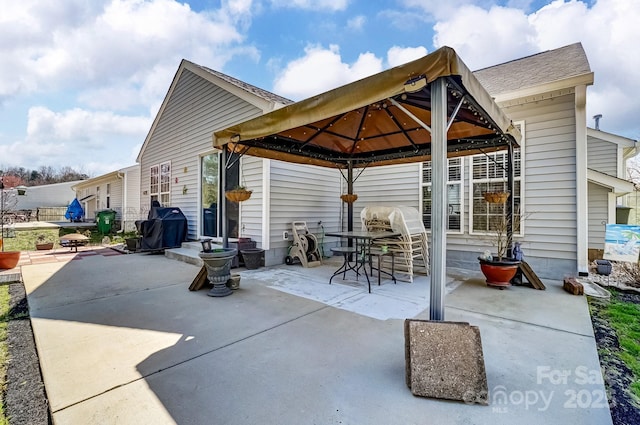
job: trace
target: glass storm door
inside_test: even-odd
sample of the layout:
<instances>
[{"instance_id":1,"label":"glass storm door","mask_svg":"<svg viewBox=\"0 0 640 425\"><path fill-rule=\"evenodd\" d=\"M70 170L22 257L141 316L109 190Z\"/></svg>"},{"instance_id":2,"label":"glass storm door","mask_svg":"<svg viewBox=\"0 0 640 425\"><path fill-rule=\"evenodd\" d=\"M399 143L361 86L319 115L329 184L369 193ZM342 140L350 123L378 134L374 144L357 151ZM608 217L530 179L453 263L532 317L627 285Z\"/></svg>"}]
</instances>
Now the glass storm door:
<instances>
[{"instance_id":1,"label":"glass storm door","mask_svg":"<svg viewBox=\"0 0 640 425\"><path fill-rule=\"evenodd\" d=\"M238 227L239 213L238 204L227 200L224 194L220 187L221 168L219 162L221 156L217 153L213 153L202 157L201 162L201 174L202 236L221 237L221 221L219 203L221 200L226 202L229 237L234 238L238 237ZM234 189L239 183L239 160L230 167L226 169L226 190Z\"/></svg>"}]
</instances>

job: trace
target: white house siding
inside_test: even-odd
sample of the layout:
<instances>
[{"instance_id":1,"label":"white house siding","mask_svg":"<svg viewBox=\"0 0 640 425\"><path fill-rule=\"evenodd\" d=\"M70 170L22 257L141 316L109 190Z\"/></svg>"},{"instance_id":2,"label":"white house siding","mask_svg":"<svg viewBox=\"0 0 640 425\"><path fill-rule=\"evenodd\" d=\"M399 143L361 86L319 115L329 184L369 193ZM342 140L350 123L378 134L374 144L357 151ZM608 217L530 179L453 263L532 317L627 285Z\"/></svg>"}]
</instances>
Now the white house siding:
<instances>
[{"instance_id":1,"label":"white house siding","mask_svg":"<svg viewBox=\"0 0 640 425\"><path fill-rule=\"evenodd\" d=\"M577 214L587 213L576 209L576 131L574 95L570 94L521 106L507 107L504 112L514 121L525 120L526 124L525 168L525 215L525 235L521 243L527 260L539 276L550 278L562 278L564 274L577 272L577 233L576 222Z\"/></svg>"},{"instance_id":2,"label":"white house siding","mask_svg":"<svg viewBox=\"0 0 640 425\"><path fill-rule=\"evenodd\" d=\"M588 137L588 168L607 174L614 177L618 177L618 163L617 146L616 144L590 137Z\"/></svg>"},{"instance_id":3,"label":"white house siding","mask_svg":"<svg viewBox=\"0 0 640 425\"><path fill-rule=\"evenodd\" d=\"M358 177L354 184L353 192L357 194L358 198L354 204L353 213L354 229L358 230L361 226L360 215L363 208L369 206L407 206L416 208L420 210L420 163L406 164L366 168L358 178L359 170L354 170L354 177ZM343 210L343 229L347 230L347 209L345 204ZM347 183L342 178L342 193L347 193Z\"/></svg>"},{"instance_id":4,"label":"white house siding","mask_svg":"<svg viewBox=\"0 0 640 425\"><path fill-rule=\"evenodd\" d=\"M124 183L123 178L117 178L110 182L110 205L109 209L116 210L116 220L121 221L123 217L123 203ZM105 194L104 204L104 208L106 208L106 188L107 184L105 183L102 189Z\"/></svg>"},{"instance_id":5,"label":"white house siding","mask_svg":"<svg viewBox=\"0 0 640 425\"><path fill-rule=\"evenodd\" d=\"M188 238L193 239L198 238L200 216L199 211L199 168L200 154L210 153L212 149L212 135L214 131L262 114L262 110L239 98L185 69L179 78L174 89L163 110L140 159L141 181L141 197L140 202L142 211L148 211L150 204L149 188L150 176L150 167L167 161L171 161L171 206L180 208L188 219Z\"/></svg>"},{"instance_id":6,"label":"white house siding","mask_svg":"<svg viewBox=\"0 0 640 425\"><path fill-rule=\"evenodd\" d=\"M137 165L123 169L125 176L123 182L124 187L123 196L123 229L127 231L135 231L135 221L146 218L146 214L141 214L140 201L140 167Z\"/></svg>"},{"instance_id":7,"label":"white house siding","mask_svg":"<svg viewBox=\"0 0 640 425\"><path fill-rule=\"evenodd\" d=\"M266 162L263 159L246 155L241 159L241 167L240 184L245 185L247 189L252 191L251 198L240 203L240 210L239 217L240 221L239 236L244 237L250 237L252 241L256 241L258 247L263 247L262 230L265 224L263 220L264 216L262 206L264 197L262 180L263 178L263 164Z\"/></svg>"},{"instance_id":8,"label":"white house siding","mask_svg":"<svg viewBox=\"0 0 640 425\"><path fill-rule=\"evenodd\" d=\"M17 202L16 209L21 210L35 210L39 207L59 207L68 206L75 197L75 193L71 187L82 181L73 181L71 182L66 182L53 184L28 187L25 195L17 197Z\"/></svg>"},{"instance_id":9,"label":"white house siding","mask_svg":"<svg viewBox=\"0 0 640 425\"><path fill-rule=\"evenodd\" d=\"M604 249L605 228L605 224L609 223L608 212L608 197L609 189L590 182L588 185L589 203L588 220L588 249Z\"/></svg>"},{"instance_id":10,"label":"white house siding","mask_svg":"<svg viewBox=\"0 0 640 425\"><path fill-rule=\"evenodd\" d=\"M336 241L331 238L323 238L322 228L326 231L337 230L341 228L341 216L340 184L341 177L337 169L288 163L280 161L271 160L269 174L271 191L269 195L270 221L270 249L266 254L265 261L267 265L282 263L292 242L292 236L289 241L283 239L283 231L292 232L292 221L305 221L310 232L317 236L320 243L331 244ZM318 221L322 221L322 227L318 226Z\"/></svg>"},{"instance_id":11,"label":"white house siding","mask_svg":"<svg viewBox=\"0 0 640 425\"><path fill-rule=\"evenodd\" d=\"M575 274L577 261L576 250L576 166L574 99L572 94L553 99L506 107L505 112L514 122L525 121L524 170L524 237L515 237L521 242L527 260L541 278L560 278L567 273ZM447 233L447 260L448 266L477 269L477 255L490 247L486 236L469 233L469 213L470 157L464 157L464 184L463 233L451 232Z\"/></svg>"},{"instance_id":12,"label":"white house siding","mask_svg":"<svg viewBox=\"0 0 640 425\"><path fill-rule=\"evenodd\" d=\"M123 178L119 178L114 175L101 179L97 176L94 181L90 180L76 185L76 195L79 200L90 195L100 194L100 199L95 198L86 202L82 202L85 213L85 220L95 220L96 212L107 209L107 185L110 184L110 200L109 209L116 211L116 220L122 220L124 184Z\"/></svg>"}]
</instances>

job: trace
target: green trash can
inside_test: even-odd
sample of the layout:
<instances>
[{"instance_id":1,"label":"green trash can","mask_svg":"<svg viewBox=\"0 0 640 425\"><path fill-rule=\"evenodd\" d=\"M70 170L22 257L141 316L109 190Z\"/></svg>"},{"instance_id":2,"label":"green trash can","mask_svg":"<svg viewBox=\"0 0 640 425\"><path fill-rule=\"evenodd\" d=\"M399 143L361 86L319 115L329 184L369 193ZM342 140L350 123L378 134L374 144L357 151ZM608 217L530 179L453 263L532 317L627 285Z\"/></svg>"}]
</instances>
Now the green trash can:
<instances>
[{"instance_id":1,"label":"green trash can","mask_svg":"<svg viewBox=\"0 0 640 425\"><path fill-rule=\"evenodd\" d=\"M112 210L103 210L96 213L96 218L98 230L100 233L105 234L111 233L112 227L116 217L116 212Z\"/></svg>"}]
</instances>

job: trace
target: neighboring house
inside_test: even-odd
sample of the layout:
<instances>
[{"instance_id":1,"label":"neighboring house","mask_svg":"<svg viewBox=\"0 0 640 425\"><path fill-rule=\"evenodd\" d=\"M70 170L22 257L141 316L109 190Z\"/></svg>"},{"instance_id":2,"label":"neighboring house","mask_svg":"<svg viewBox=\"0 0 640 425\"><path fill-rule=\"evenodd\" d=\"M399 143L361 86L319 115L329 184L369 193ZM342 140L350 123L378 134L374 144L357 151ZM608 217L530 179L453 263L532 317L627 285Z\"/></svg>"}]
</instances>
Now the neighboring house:
<instances>
[{"instance_id":1,"label":"neighboring house","mask_svg":"<svg viewBox=\"0 0 640 425\"><path fill-rule=\"evenodd\" d=\"M589 260L601 258L604 249L605 225L614 223L627 224L630 211L623 203L622 197L635 191L633 183L629 179L626 162L637 155L636 141L595 129L587 128L587 149L588 197L589 201L588 218Z\"/></svg>"},{"instance_id":2,"label":"neighboring house","mask_svg":"<svg viewBox=\"0 0 640 425\"><path fill-rule=\"evenodd\" d=\"M39 207L67 207L76 195L71 187L83 181L76 181L57 183L45 185L33 186L28 187L24 196L19 196L16 209L21 210L31 210L35 212Z\"/></svg>"},{"instance_id":3,"label":"neighboring house","mask_svg":"<svg viewBox=\"0 0 640 425\"><path fill-rule=\"evenodd\" d=\"M588 184L591 179L587 163L586 90L594 81L583 47L578 43L477 71L473 73L519 128L524 136L515 158L515 204L525 219L516 228L516 240L521 240L526 259L542 278L558 278L588 271L589 224L588 215L590 194ZM141 168L141 205L148 206L154 199L165 205L180 207L188 218L190 239L206 236L220 237L217 203L224 193L219 187L219 152L212 150L212 133L287 104L287 100L210 69L183 60L138 157ZM344 228L346 208L338 197L344 190L344 180L338 170L250 157L250 152L239 159L233 154L226 169L229 188L241 182L254 192L248 201L230 205L228 217L231 237L250 237L266 250L265 261L267 265L282 263L291 242L283 238L283 231L290 231L292 220L303 220L322 240L322 232ZM490 188L506 188L505 152L449 159L449 229L447 237L447 265L473 269L478 268L477 255L488 248L487 237L492 220L500 212L482 200L482 192ZM423 214L426 227L430 229L430 164L426 162L356 170L354 220L357 228L361 209L370 205L403 205L418 208ZM617 152L619 144L614 143L607 148ZM217 219L205 221L206 212ZM617 185L609 191L619 194Z\"/></svg>"},{"instance_id":4,"label":"neighboring house","mask_svg":"<svg viewBox=\"0 0 640 425\"><path fill-rule=\"evenodd\" d=\"M85 212L85 220L95 220L97 211L108 209L116 211L116 219L120 224L120 230L135 231L135 221L146 218L146 211L140 209L140 165L134 165L74 184L73 189Z\"/></svg>"}]
</instances>

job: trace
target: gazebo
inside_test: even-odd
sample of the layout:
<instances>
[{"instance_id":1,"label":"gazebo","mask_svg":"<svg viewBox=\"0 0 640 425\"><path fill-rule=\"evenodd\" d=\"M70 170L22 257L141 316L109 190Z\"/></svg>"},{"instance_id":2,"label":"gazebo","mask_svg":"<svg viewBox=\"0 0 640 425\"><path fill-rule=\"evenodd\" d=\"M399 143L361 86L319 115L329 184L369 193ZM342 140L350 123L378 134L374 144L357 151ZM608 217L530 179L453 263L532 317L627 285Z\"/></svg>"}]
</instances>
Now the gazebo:
<instances>
[{"instance_id":1,"label":"gazebo","mask_svg":"<svg viewBox=\"0 0 640 425\"><path fill-rule=\"evenodd\" d=\"M509 169L513 161L513 148L518 146L520 134L452 48L444 47L422 58L284 107L275 111L216 132L213 136L214 146L223 150L223 162L232 161L234 156L248 155L298 163L337 168L346 173L348 193L353 193L353 169L430 160L432 164L432 259L430 319L444 321L444 289L446 281L447 158L503 150L509 150ZM348 204L348 231L353 229L353 205ZM507 214L513 213L512 196L507 204ZM507 183L513 192L513 177Z\"/></svg>"}]
</instances>

